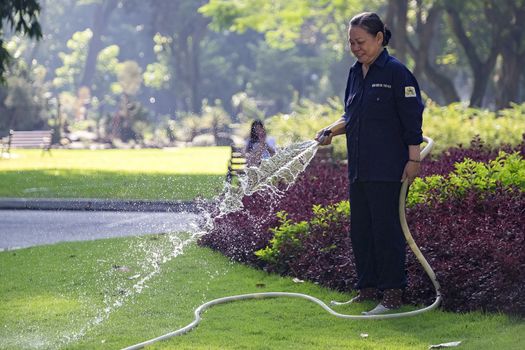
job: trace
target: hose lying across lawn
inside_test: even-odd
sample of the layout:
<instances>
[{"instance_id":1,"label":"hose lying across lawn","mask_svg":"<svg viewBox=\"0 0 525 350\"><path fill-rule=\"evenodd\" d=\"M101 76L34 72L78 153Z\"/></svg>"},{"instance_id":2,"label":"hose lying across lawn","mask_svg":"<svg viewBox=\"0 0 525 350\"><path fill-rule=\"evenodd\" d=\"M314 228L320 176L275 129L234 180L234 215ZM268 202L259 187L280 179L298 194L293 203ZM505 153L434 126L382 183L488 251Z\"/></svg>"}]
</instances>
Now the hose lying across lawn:
<instances>
[{"instance_id":1,"label":"hose lying across lawn","mask_svg":"<svg viewBox=\"0 0 525 350\"><path fill-rule=\"evenodd\" d=\"M249 299L257 299L283 297L306 299L319 305L326 311L336 317L355 320L386 319L413 316L429 311L437 307L440 303L442 299L440 291L440 286L436 278L436 275L416 244L411 234L407 224L405 213L405 202L408 186L408 182L405 180L402 185L400 192L399 203L399 213L402 229L408 244L434 285L436 293L435 301L430 305L426 307L412 311L388 314L370 315L354 315L342 314L335 311L322 301L310 295L298 293L280 292L274 292L254 293L230 296L216 299L207 302L199 306L194 312L195 318L191 323L184 327L149 340L127 347L123 350L139 349L159 341L164 340L187 333L199 324L201 318L201 314L207 309L215 305L235 301ZM431 138L424 137L424 140L427 144L421 152L421 159L425 158L430 152L434 143ZM342 303L331 302L336 305Z\"/></svg>"}]
</instances>

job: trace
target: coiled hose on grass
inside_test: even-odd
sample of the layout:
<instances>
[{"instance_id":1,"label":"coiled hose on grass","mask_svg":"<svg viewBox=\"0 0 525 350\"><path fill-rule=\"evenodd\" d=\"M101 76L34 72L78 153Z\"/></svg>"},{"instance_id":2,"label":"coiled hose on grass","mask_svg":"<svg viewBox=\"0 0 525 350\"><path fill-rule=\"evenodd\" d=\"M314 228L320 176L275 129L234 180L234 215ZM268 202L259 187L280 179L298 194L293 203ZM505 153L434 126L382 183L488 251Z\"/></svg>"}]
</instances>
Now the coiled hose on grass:
<instances>
[{"instance_id":1,"label":"coiled hose on grass","mask_svg":"<svg viewBox=\"0 0 525 350\"><path fill-rule=\"evenodd\" d=\"M411 311L388 314L372 315L352 315L339 313L335 311L322 301L312 296L306 294L285 292L274 292L254 293L230 296L215 299L207 302L199 306L194 312L194 319L191 323L184 327L149 340L127 347L124 350L140 349L156 342L164 340L187 333L198 325L201 320L201 314L207 309L215 305L239 300L284 297L305 299L315 303L334 316L341 318L355 320L387 319L414 316L431 310L437 307L440 303L442 299L440 291L440 286L433 270L414 241L407 224L405 212L405 202L408 186L408 182L405 180L402 185L400 192L399 203L399 213L402 229L409 247L415 255L429 277L435 289L436 295L435 301L429 306L419 309ZM425 158L430 152L434 143L432 139L428 137L422 137L427 144L421 152L421 160ZM342 303L331 302L336 305Z\"/></svg>"}]
</instances>

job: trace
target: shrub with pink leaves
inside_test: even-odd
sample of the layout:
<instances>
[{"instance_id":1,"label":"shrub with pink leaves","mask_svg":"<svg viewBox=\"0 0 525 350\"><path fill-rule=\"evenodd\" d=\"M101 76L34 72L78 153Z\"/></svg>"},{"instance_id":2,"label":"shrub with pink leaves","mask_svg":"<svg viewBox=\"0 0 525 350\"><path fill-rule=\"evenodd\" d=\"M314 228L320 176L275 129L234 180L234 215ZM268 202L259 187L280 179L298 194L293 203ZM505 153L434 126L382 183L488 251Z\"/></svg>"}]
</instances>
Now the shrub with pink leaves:
<instances>
[{"instance_id":1,"label":"shrub with pink leaves","mask_svg":"<svg viewBox=\"0 0 525 350\"><path fill-rule=\"evenodd\" d=\"M290 219L296 221L307 220L312 217L312 208L314 204L327 205L347 199L348 195L348 183L346 165L329 162L319 162L314 160L304 173L300 175L295 184L280 199L264 193L259 193L243 198L244 210L232 213L214 219L213 228L204 236L200 239L200 243L220 251L235 261L240 261L259 266L265 265L255 256L254 252L267 246L272 236L270 229L279 225L279 220L276 213L283 210L288 213Z\"/></svg>"},{"instance_id":2,"label":"shrub with pink leaves","mask_svg":"<svg viewBox=\"0 0 525 350\"><path fill-rule=\"evenodd\" d=\"M512 185L522 180L505 185L500 181L491 182L490 190L474 186L463 186L460 195L450 192L450 185L442 191L439 187L429 187L424 200L407 209L408 222L415 240L436 273L442 287L444 309L455 311L481 310L498 311L525 316L525 202L525 193L522 186ZM200 243L218 250L233 259L274 272L309 280L337 290L351 290L356 278L350 241L348 234L349 220L348 214L334 209L348 197L348 182L346 164L314 163L307 170L279 201L260 193L243 199L245 210L215 219L213 230L200 239ZM488 164L496 159L500 150L524 156L525 142L514 148L490 149L479 140L474 140L469 148L453 148L424 164L424 175L442 175L445 179L462 162L467 158ZM414 304L429 304L434 298L433 287L414 255L409 251L407 261L409 284L405 294L405 301ZM278 230L282 235L282 244L276 244ZM293 226L303 221L307 224L300 227Z\"/></svg>"},{"instance_id":3,"label":"shrub with pink leaves","mask_svg":"<svg viewBox=\"0 0 525 350\"><path fill-rule=\"evenodd\" d=\"M479 137L475 137L471 142L469 147L464 147L461 145L457 147L451 148L440 154L435 156L431 156L430 159L426 159L423 163L422 170L420 176L425 177L431 175L446 175L454 170L454 165L465 160L467 158L477 162L488 162L496 158L501 150L509 154L517 152L523 157L525 157L525 133L522 137L522 142L515 147L508 146L502 146L497 148L493 148L484 143Z\"/></svg>"},{"instance_id":4,"label":"shrub with pink leaves","mask_svg":"<svg viewBox=\"0 0 525 350\"><path fill-rule=\"evenodd\" d=\"M467 311L478 309L511 313L525 315L525 235L525 193L516 189L505 189L499 188L491 194L474 189L469 190L463 198L452 198L445 202L433 201L429 204L419 204L408 211L408 223L415 240L437 275L442 286L444 298L443 305L446 310ZM433 289L428 278L413 255L409 254L408 262L409 284L406 293L407 300L414 303L429 303L433 297Z\"/></svg>"}]
</instances>

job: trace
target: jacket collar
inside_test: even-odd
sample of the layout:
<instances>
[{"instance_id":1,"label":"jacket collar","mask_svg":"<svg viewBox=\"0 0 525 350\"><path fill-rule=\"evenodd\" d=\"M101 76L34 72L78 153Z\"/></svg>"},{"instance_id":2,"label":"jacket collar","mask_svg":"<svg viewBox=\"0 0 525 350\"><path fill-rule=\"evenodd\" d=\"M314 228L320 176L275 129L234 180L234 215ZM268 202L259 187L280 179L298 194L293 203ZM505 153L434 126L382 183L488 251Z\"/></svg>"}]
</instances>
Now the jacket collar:
<instances>
[{"instance_id":1,"label":"jacket collar","mask_svg":"<svg viewBox=\"0 0 525 350\"><path fill-rule=\"evenodd\" d=\"M388 59L390 56L386 47L385 47L380 54L373 63L372 65L376 65L380 67L380 68L384 67L388 60ZM363 64L357 61L356 61L353 66L361 68L362 65Z\"/></svg>"},{"instance_id":2,"label":"jacket collar","mask_svg":"<svg viewBox=\"0 0 525 350\"><path fill-rule=\"evenodd\" d=\"M373 64L375 64L382 68L383 67L384 67L389 57L389 54L386 48L387 47L385 47L380 54L376 59Z\"/></svg>"}]
</instances>

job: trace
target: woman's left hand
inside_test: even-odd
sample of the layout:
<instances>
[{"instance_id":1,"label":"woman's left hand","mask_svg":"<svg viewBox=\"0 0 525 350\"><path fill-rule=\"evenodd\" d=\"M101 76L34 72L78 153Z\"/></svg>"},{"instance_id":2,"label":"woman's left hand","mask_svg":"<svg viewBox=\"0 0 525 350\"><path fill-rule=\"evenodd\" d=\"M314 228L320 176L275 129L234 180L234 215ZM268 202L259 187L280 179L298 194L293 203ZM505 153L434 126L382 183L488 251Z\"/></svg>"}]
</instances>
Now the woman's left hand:
<instances>
[{"instance_id":1,"label":"woman's left hand","mask_svg":"<svg viewBox=\"0 0 525 350\"><path fill-rule=\"evenodd\" d=\"M410 185L419 174L420 170L420 162L408 161L405 166L401 180L401 182L408 180L408 184Z\"/></svg>"}]
</instances>

